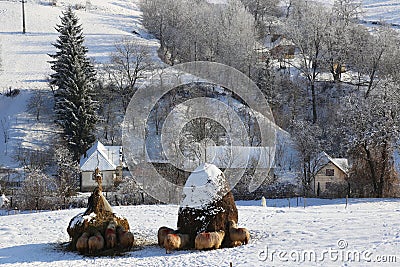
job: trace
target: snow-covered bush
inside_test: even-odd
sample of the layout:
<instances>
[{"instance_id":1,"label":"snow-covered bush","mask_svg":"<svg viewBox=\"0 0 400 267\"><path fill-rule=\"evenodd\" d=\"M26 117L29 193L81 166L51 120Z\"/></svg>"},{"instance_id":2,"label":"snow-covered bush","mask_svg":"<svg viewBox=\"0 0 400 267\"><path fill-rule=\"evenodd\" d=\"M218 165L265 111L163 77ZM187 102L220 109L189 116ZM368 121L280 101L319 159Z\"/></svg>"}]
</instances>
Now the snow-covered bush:
<instances>
[{"instance_id":1,"label":"snow-covered bush","mask_svg":"<svg viewBox=\"0 0 400 267\"><path fill-rule=\"evenodd\" d=\"M49 199L48 197L53 195L54 190L56 189L56 185L54 180L37 168L26 175L25 180L23 181L21 189L17 193L17 197L18 201L19 209L27 210L32 209L51 209L55 207L54 199Z\"/></svg>"}]
</instances>

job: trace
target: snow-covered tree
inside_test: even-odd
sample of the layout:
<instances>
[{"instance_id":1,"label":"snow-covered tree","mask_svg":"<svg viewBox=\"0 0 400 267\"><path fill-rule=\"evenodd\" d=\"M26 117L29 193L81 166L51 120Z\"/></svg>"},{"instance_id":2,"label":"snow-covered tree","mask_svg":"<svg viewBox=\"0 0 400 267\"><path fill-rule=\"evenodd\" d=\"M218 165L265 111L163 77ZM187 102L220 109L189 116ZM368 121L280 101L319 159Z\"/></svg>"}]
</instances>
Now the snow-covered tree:
<instances>
[{"instance_id":1,"label":"snow-covered tree","mask_svg":"<svg viewBox=\"0 0 400 267\"><path fill-rule=\"evenodd\" d=\"M56 172L55 181L57 188L57 195L64 201L75 194L79 189L79 175L80 171L77 162L73 160L73 155L69 151L66 146L61 144L57 144L54 150L54 158L57 167Z\"/></svg>"},{"instance_id":2,"label":"snow-covered tree","mask_svg":"<svg viewBox=\"0 0 400 267\"><path fill-rule=\"evenodd\" d=\"M302 0L293 4L292 10L281 29L284 36L294 44L298 50L299 61L297 62L288 61L288 63L300 71L308 80L311 93L312 117L312 122L317 123L317 105L316 88L315 84L321 72L321 63L324 57L324 52L325 42L330 14L325 7L315 3L312 4Z\"/></svg>"},{"instance_id":3,"label":"snow-covered tree","mask_svg":"<svg viewBox=\"0 0 400 267\"><path fill-rule=\"evenodd\" d=\"M379 88L382 83L384 83L388 75L393 75L393 70L396 70L399 60L396 56L399 50L400 37L396 31L385 25L377 28L371 34L365 29L361 30L361 33L353 43L353 47L351 47L351 54L349 58L349 62L357 73L358 71L360 84L366 86L365 97L368 97L375 88Z\"/></svg>"},{"instance_id":4,"label":"snow-covered tree","mask_svg":"<svg viewBox=\"0 0 400 267\"><path fill-rule=\"evenodd\" d=\"M245 6L248 11L255 17L255 20L261 20L265 19L266 16L275 16L279 14L279 10L278 3L279 5L279 0L241 0L241 1Z\"/></svg>"},{"instance_id":5,"label":"snow-covered tree","mask_svg":"<svg viewBox=\"0 0 400 267\"><path fill-rule=\"evenodd\" d=\"M52 205L47 197L51 196L56 188L56 185L53 179L47 175L40 169L34 169L28 173L23 182L21 188L18 193L18 197L20 198L22 206L18 206L22 209L48 209L52 207Z\"/></svg>"},{"instance_id":6,"label":"snow-covered tree","mask_svg":"<svg viewBox=\"0 0 400 267\"><path fill-rule=\"evenodd\" d=\"M393 196L393 186L397 177L394 171L393 150L399 136L400 106L400 100L398 94L398 84L388 81L385 85L374 91L366 99L363 93L357 92L347 97L342 110L341 117L342 125L341 130L348 148L349 154L353 161L353 166L351 180L353 184L353 188L360 194L364 196L382 197Z\"/></svg>"},{"instance_id":7,"label":"snow-covered tree","mask_svg":"<svg viewBox=\"0 0 400 267\"><path fill-rule=\"evenodd\" d=\"M251 14L246 11L242 3L238 0L230 0L223 4L213 4L203 0L195 1L177 0L143 0L141 6L143 13L143 20L144 26L160 40L161 46L160 51L164 60L172 65L179 62L185 62L202 60L218 62L232 66L242 71L247 74L249 69L254 62L255 38L255 32L254 19Z\"/></svg>"},{"instance_id":8,"label":"snow-covered tree","mask_svg":"<svg viewBox=\"0 0 400 267\"><path fill-rule=\"evenodd\" d=\"M358 16L361 11L360 2L356 0L336 0L328 23L327 32L325 40L325 47L326 51L324 54L324 64L326 64L325 68L332 74L335 81L340 81L342 73L345 71L345 67L354 41L353 39L358 37L353 35L352 29L357 28L357 21Z\"/></svg>"},{"instance_id":9,"label":"snow-covered tree","mask_svg":"<svg viewBox=\"0 0 400 267\"><path fill-rule=\"evenodd\" d=\"M59 37L54 45L57 50L55 54L50 55L54 60L50 62L52 70L56 72L51 75L51 84L56 86L55 101L55 109L58 124L62 126L70 150L73 154L75 160L79 160L80 156L86 152L86 151L95 140L94 131L95 124L97 120L96 111L96 103L93 99L95 94L94 90L95 74L95 69L86 55L88 50L84 45L84 38L82 32L82 27L70 6L63 14L61 18L61 24L56 26L56 30L60 33Z\"/></svg>"}]
</instances>

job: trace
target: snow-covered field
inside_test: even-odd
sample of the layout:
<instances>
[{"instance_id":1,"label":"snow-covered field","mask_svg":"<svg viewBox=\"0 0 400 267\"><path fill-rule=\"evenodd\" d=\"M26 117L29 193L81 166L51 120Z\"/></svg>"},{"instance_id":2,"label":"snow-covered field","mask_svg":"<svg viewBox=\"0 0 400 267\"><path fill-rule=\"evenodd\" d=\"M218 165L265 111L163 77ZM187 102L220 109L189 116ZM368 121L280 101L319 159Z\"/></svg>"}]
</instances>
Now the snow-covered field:
<instances>
[{"instance_id":1,"label":"snow-covered field","mask_svg":"<svg viewBox=\"0 0 400 267\"><path fill-rule=\"evenodd\" d=\"M114 211L127 218L136 238L147 244L119 257L86 257L60 249L63 243L69 241L66 229L71 218L84 210L80 209L0 216L0 265L9 266L229 266L230 262L236 266L400 266L400 199L381 200L373 199L351 199L349 205L345 209L345 200L329 200L307 199L305 209L301 198L297 208L297 199L291 199L291 207L289 208L287 199L267 200L268 207L262 207L259 201L237 201L239 213L239 225L250 229L252 240L245 246L207 251L177 251L167 255L164 250L156 245L158 228L164 225L176 228L178 207L173 205L135 206L127 206L113 207ZM380 263L384 261L392 263Z\"/></svg>"}]
</instances>

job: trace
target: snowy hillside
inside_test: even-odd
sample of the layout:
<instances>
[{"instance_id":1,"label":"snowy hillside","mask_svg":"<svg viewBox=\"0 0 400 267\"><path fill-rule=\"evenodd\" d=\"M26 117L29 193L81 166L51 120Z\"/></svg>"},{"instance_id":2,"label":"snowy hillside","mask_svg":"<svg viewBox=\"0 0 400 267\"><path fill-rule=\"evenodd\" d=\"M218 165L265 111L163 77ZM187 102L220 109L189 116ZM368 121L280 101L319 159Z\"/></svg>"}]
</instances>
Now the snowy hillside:
<instances>
[{"instance_id":1,"label":"snowy hillside","mask_svg":"<svg viewBox=\"0 0 400 267\"><path fill-rule=\"evenodd\" d=\"M26 23L26 35L22 34L21 11L21 3L17 1L0 1L0 23L2 54L2 71L0 75L0 88L12 87L22 89L41 89L47 87L46 79L51 72L48 53L54 53L55 49L52 45L58 36L54 27L61 22L59 17L66 6L80 4L83 8L76 11L77 16L79 17L83 27L83 32L86 37L86 45L89 50L88 55L96 62L104 62L108 60L110 52L114 51L114 44L123 37L131 37L136 39L138 43L142 43L157 49L157 41L144 39L131 32L135 31L147 37L140 23L141 14L137 5L138 1L110 0L93 0L89 1L77 0L56 1L60 3L55 7L49 5L49 1L29 0L25 3ZM86 7L87 2L92 3Z\"/></svg>"},{"instance_id":2,"label":"snowy hillside","mask_svg":"<svg viewBox=\"0 0 400 267\"><path fill-rule=\"evenodd\" d=\"M48 53L54 53L54 48L51 44L57 39L57 33L54 27L58 23L61 12L68 5L78 6L77 14L83 26L83 31L86 38L86 44L89 49L88 55L97 63L106 62L114 48L114 44L123 37L129 37L144 45L152 48L154 60L159 61L156 51L159 45L157 40L148 35L141 25L141 12L138 6L138 0L92 0L88 1L80 0L70 0L56 1L58 6L50 6L50 0L28 0L25 5L26 23L26 34L22 34L21 9L21 1L11 0L0 0L0 93L5 93L8 88L21 90L21 95L11 100L0 94L0 117L9 133L8 142L0 141L0 166L11 167L18 167L11 157L17 147L38 147L48 144L48 140L52 140L53 125L45 122L37 124L26 111L26 103L36 89L48 89L47 78L51 72ZM384 20L395 25L400 25L400 3L396 0L363 0L364 13L361 18L368 22ZM47 118L47 122L51 122L51 118Z\"/></svg>"},{"instance_id":3,"label":"snowy hillside","mask_svg":"<svg viewBox=\"0 0 400 267\"><path fill-rule=\"evenodd\" d=\"M58 37L55 27L60 21L61 12L69 5L80 6L76 13L82 24L85 37L85 44L89 50L88 56L92 58L95 63L103 63L108 61L110 53L115 51L114 44L124 38L131 38L139 44L149 47L155 61L159 61L157 54L158 42L145 32L140 21L141 13L137 5L138 1L110 0L93 0L89 1L73 0L57 1L57 6L50 6L48 0L28 0L25 5L26 27L26 34L22 34L21 3L13 0L7 1L2 0L0 4L0 91L0 120L4 120L4 126L0 127L8 132L8 141L4 142L3 134L0 135L0 166L7 167L20 167L12 158L15 150L22 146L35 149L48 145L54 134L54 126L51 117L44 117L38 124L26 110L27 102L36 90L48 90L47 78L51 72L48 54L54 53L55 49L52 45ZM4 93L10 88L20 90L20 94L14 98L4 97Z\"/></svg>"},{"instance_id":4,"label":"snowy hillside","mask_svg":"<svg viewBox=\"0 0 400 267\"><path fill-rule=\"evenodd\" d=\"M267 200L268 207L261 207L260 201L238 201L239 220L238 225L249 229L251 234L250 243L245 246L207 251L176 251L171 254L166 254L164 249L157 246L157 229L162 226L176 227L178 207L171 205L137 206L113 207L114 211L128 219L131 229L141 246L121 257L84 257L74 253L62 250L62 244L69 241L66 229L71 218L83 210L71 210L13 215L0 217L0 265L5 266L179 266L229 266L230 262L236 266L398 266L400 262L400 215L399 200L352 199L346 210L344 200L327 200L307 199L307 207L303 208L303 202L301 198L297 207L296 199L291 199L291 208L288 207L288 200ZM393 263L377 264L384 261Z\"/></svg>"},{"instance_id":5,"label":"snowy hillside","mask_svg":"<svg viewBox=\"0 0 400 267\"><path fill-rule=\"evenodd\" d=\"M363 0L363 7L365 14L363 15L363 19L370 22L375 22L384 21L391 24L397 25L397 27L400 27L400 2L397 0Z\"/></svg>"},{"instance_id":6,"label":"snowy hillside","mask_svg":"<svg viewBox=\"0 0 400 267\"><path fill-rule=\"evenodd\" d=\"M397 0L362 0L362 6L363 12L360 16L360 20L371 23L372 22L378 22L383 21L387 23L396 25L400 27L400 2ZM333 4L335 0L315 0L316 2L320 2L328 4Z\"/></svg>"}]
</instances>

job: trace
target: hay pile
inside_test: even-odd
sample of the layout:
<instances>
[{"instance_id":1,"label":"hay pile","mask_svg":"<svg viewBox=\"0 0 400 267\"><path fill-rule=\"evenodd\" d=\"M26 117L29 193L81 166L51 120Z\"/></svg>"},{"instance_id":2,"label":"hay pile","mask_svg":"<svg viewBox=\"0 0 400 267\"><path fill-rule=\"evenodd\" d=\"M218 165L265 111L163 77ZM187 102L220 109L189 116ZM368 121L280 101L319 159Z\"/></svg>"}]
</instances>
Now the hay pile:
<instances>
[{"instance_id":1,"label":"hay pile","mask_svg":"<svg viewBox=\"0 0 400 267\"><path fill-rule=\"evenodd\" d=\"M179 208L177 225L179 233L190 235L190 244L191 248L195 247L194 241L197 235L202 232L215 232L222 230L229 233L228 220L238 221L238 213L233 196L229 189L228 183L223 172L214 165L210 164L203 164L193 172L186 182L184 193L185 195ZM222 244L223 247L232 247L233 245L229 235L225 233L225 237Z\"/></svg>"},{"instance_id":2,"label":"hay pile","mask_svg":"<svg viewBox=\"0 0 400 267\"><path fill-rule=\"evenodd\" d=\"M115 222L117 226L122 227L124 231L129 231L130 229L127 219L114 213L110 205L102 193L101 176L97 168L96 173L98 185L93 191L88 200L88 206L85 212L77 215L71 219L67 229L71 241L69 247L73 251L77 250L76 245L78 239L85 231L90 236L95 235L98 231L105 239L105 234L107 227L111 222ZM115 248L118 249L126 249L124 248ZM103 250L106 250L105 246Z\"/></svg>"}]
</instances>

